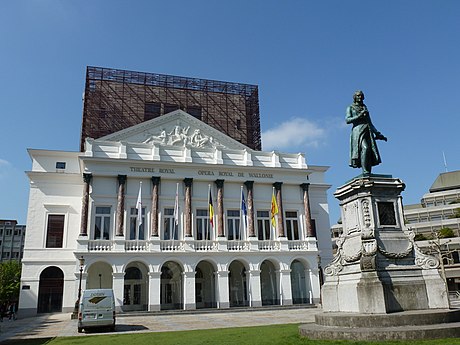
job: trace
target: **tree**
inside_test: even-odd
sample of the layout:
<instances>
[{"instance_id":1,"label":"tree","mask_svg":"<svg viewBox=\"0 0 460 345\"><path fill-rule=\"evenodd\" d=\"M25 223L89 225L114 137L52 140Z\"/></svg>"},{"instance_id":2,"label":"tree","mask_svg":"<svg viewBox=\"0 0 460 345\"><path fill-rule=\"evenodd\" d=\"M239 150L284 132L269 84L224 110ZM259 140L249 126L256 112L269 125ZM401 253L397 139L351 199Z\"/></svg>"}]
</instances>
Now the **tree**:
<instances>
[{"instance_id":1,"label":"tree","mask_svg":"<svg viewBox=\"0 0 460 345\"><path fill-rule=\"evenodd\" d=\"M10 301L17 301L19 298L20 284L21 268L21 264L17 261L8 261L0 263L0 303L4 303Z\"/></svg>"},{"instance_id":2,"label":"tree","mask_svg":"<svg viewBox=\"0 0 460 345\"><path fill-rule=\"evenodd\" d=\"M460 208L456 208L453 212L454 213L450 216L448 217L451 218L460 218Z\"/></svg>"},{"instance_id":3,"label":"tree","mask_svg":"<svg viewBox=\"0 0 460 345\"><path fill-rule=\"evenodd\" d=\"M448 238L455 237L455 233L454 233L453 229L452 229L448 227L444 227L439 230L439 238Z\"/></svg>"},{"instance_id":4,"label":"tree","mask_svg":"<svg viewBox=\"0 0 460 345\"><path fill-rule=\"evenodd\" d=\"M426 236L422 233L419 233L415 235L414 240L417 241L421 241L428 240L428 237Z\"/></svg>"}]
</instances>

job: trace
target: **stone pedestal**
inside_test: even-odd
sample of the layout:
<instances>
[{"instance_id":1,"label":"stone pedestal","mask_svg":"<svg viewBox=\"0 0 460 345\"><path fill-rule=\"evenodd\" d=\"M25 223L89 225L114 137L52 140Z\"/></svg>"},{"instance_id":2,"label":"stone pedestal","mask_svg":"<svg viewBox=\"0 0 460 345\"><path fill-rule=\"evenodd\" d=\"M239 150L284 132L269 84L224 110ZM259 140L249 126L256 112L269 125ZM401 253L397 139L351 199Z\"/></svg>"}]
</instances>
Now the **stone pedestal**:
<instances>
[{"instance_id":1,"label":"stone pedestal","mask_svg":"<svg viewBox=\"0 0 460 345\"><path fill-rule=\"evenodd\" d=\"M337 243L339 248L333 262L324 269L326 279L322 289L323 312L351 312L369 314L440 308L449 308L448 297L444 282L437 271L439 263L435 257L423 254L414 242L414 234L404 226L401 192L406 188L402 180L386 175L367 175L356 177L337 189L335 195L340 202L343 227L343 232Z\"/></svg>"}]
</instances>

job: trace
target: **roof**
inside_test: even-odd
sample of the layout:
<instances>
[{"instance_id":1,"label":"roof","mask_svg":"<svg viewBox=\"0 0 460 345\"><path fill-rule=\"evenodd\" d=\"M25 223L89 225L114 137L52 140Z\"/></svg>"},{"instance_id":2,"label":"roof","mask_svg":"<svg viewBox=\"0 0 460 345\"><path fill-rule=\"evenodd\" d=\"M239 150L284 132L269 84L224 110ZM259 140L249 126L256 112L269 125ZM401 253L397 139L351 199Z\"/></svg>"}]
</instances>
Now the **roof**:
<instances>
[{"instance_id":1,"label":"roof","mask_svg":"<svg viewBox=\"0 0 460 345\"><path fill-rule=\"evenodd\" d=\"M443 173L439 174L429 190L431 192L435 192L447 190L458 189L460 188L460 171L458 170L456 171Z\"/></svg>"}]
</instances>

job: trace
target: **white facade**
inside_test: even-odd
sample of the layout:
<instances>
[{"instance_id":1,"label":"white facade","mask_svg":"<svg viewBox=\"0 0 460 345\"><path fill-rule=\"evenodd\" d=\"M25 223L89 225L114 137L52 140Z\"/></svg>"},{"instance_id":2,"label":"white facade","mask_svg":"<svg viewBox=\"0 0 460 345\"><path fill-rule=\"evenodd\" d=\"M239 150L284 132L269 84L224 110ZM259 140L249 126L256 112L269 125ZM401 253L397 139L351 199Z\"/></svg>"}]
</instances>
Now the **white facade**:
<instances>
[{"instance_id":1,"label":"white facade","mask_svg":"<svg viewBox=\"0 0 460 345\"><path fill-rule=\"evenodd\" d=\"M113 288L118 311L211 308L229 308L237 306L285 305L295 303L316 303L320 299L318 265L318 254L326 265L332 258L326 190L330 187L323 179L327 167L307 166L304 155L254 151L182 111L174 112L96 140L87 139L85 152L29 150L33 169L27 173L30 180L30 193L19 310L24 315L53 311L72 311L78 295L80 276L79 257L85 258L81 276L82 288ZM277 201L279 211L274 220L276 227L271 227L272 195ZM141 185L142 218L140 227L136 207ZM210 193L213 207L213 225L209 223ZM242 193L245 198L247 217L242 210ZM179 213L176 219L174 210L177 204Z\"/></svg>"}]
</instances>

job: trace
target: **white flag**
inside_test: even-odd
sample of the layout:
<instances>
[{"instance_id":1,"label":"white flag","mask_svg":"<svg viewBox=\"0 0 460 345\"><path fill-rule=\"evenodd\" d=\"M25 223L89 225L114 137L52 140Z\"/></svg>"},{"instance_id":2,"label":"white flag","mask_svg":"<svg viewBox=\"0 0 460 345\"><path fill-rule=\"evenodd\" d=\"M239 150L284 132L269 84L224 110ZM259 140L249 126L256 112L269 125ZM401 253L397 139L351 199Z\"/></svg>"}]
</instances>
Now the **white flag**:
<instances>
[{"instance_id":1,"label":"white flag","mask_svg":"<svg viewBox=\"0 0 460 345\"><path fill-rule=\"evenodd\" d=\"M142 182L140 182L139 191L136 205L137 213L137 218L138 226L139 228L142 224Z\"/></svg>"},{"instance_id":2,"label":"white flag","mask_svg":"<svg viewBox=\"0 0 460 345\"><path fill-rule=\"evenodd\" d=\"M178 193L179 183L177 183L176 190L175 202L174 207L174 221L176 226L178 225L179 221L179 200Z\"/></svg>"}]
</instances>

